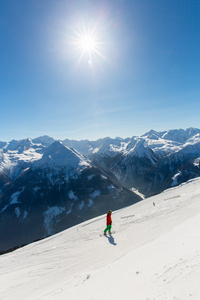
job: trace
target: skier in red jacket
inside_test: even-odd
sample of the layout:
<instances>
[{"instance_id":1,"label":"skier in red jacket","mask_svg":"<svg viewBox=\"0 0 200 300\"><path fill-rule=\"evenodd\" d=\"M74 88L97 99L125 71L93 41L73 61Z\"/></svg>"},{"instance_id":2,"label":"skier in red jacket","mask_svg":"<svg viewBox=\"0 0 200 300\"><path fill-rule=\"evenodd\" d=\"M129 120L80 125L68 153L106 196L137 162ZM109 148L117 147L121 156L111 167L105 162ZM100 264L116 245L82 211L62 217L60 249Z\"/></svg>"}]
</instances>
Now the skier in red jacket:
<instances>
[{"instance_id":1,"label":"skier in red jacket","mask_svg":"<svg viewBox=\"0 0 200 300\"><path fill-rule=\"evenodd\" d=\"M110 234L111 232L112 222L112 220L111 216L112 212L110 209L109 212L107 214L107 223L106 221L107 226L105 230L104 231L104 235L106 235L107 230Z\"/></svg>"}]
</instances>

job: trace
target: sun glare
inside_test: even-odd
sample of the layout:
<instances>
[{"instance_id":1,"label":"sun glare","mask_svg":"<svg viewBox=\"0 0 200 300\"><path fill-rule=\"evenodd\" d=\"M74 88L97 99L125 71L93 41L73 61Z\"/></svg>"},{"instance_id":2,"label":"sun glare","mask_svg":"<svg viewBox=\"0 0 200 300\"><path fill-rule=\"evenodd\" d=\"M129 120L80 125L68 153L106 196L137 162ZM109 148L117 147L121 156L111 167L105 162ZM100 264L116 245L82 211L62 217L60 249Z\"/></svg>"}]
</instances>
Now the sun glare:
<instances>
[{"instance_id":1,"label":"sun glare","mask_svg":"<svg viewBox=\"0 0 200 300\"><path fill-rule=\"evenodd\" d=\"M73 30L74 34L72 38L72 43L79 58L77 62L77 67L82 61L86 60L88 64L89 67L92 68L94 67L94 63L97 62L97 57L105 58L104 57L101 52L102 48L102 42L100 38L100 33L95 29L97 29L95 24L93 27L87 27L84 23L82 27L80 30Z\"/></svg>"}]
</instances>

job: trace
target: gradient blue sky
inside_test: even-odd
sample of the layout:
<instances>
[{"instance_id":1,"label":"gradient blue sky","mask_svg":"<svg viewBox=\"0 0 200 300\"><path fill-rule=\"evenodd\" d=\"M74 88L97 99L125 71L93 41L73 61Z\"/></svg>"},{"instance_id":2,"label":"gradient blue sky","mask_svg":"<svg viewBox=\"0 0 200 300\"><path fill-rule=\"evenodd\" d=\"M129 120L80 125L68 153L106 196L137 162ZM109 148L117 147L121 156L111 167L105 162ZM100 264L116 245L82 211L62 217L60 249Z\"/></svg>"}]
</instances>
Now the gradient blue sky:
<instances>
[{"instance_id":1,"label":"gradient blue sky","mask_svg":"<svg viewBox=\"0 0 200 300\"><path fill-rule=\"evenodd\" d=\"M60 0L0 0L0 141L9 141L13 139L33 138L43 135L48 135L58 139L87 139L94 140L107 136L114 137L118 136L125 137L142 134L152 129L159 131L178 128L200 127L200 0L110 0L103 1L91 0L74 1ZM88 63L88 55L81 56L74 44L77 32L82 33L84 26L88 30L95 30L99 55L92 55L92 63Z\"/></svg>"}]
</instances>

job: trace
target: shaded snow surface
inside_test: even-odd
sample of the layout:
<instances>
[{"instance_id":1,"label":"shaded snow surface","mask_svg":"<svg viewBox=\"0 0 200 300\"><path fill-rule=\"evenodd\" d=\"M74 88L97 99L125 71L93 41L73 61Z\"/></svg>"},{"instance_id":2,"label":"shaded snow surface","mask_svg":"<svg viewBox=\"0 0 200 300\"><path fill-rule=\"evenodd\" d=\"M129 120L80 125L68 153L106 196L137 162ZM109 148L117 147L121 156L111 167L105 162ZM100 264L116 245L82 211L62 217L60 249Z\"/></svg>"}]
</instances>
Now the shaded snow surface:
<instances>
[{"instance_id":1,"label":"shaded snow surface","mask_svg":"<svg viewBox=\"0 0 200 300\"><path fill-rule=\"evenodd\" d=\"M0 256L0 265L1 299L68 299L73 300L104 299L169 300L200 299L199 277L200 279L200 179L196 179L166 191L159 195L149 198L129 207L113 212L113 229L115 233L110 236L100 236L105 227L105 215L88 221L41 241L29 245L14 252Z\"/></svg>"}]
</instances>

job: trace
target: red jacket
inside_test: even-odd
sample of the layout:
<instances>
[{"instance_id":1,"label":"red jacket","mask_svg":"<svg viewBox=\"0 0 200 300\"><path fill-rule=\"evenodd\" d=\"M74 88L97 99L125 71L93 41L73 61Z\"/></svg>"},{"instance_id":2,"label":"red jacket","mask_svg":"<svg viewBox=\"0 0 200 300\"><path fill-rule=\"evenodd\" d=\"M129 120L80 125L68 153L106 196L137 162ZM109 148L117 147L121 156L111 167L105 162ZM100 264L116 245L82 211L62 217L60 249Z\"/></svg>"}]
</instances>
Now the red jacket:
<instances>
[{"instance_id":1,"label":"red jacket","mask_svg":"<svg viewBox=\"0 0 200 300\"><path fill-rule=\"evenodd\" d=\"M111 214L109 213L107 213L107 225L111 225L112 223Z\"/></svg>"}]
</instances>

